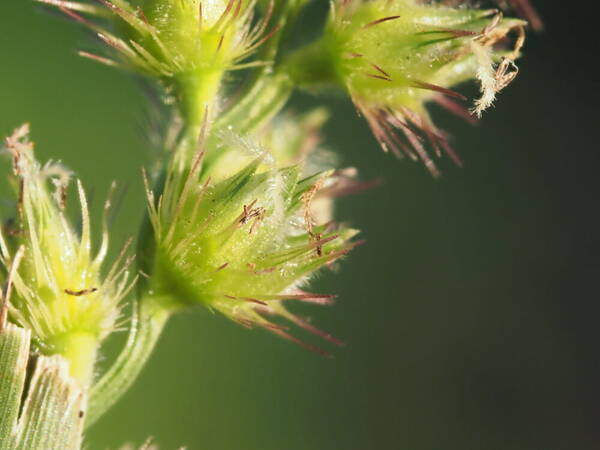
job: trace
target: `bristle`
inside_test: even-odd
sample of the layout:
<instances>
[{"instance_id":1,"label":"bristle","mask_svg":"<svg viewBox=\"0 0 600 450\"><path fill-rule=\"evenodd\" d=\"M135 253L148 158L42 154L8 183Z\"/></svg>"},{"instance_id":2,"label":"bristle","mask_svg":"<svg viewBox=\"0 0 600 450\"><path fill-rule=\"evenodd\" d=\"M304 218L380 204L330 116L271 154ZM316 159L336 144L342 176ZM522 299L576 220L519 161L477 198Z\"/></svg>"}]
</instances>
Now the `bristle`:
<instances>
[{"instance_id":1,"label":"bristle","mask_svg":"<svg viewBox=\"0 0 600 450\"><path fill-rule=\"evenodd\" d=\"M316 346L307 343L286 332L283 330L276 329L274 330L270 330L274 333L312 352L320 355L327 358L333 358L332 354Z\"/></svg>"},{"instance_id":2,"label":"bristle","mask_svg":"<svg viewBox=\"0 0 600 450\"><path fill-rule=\"evenodd\" d=\"M219 271L223 270L229 266L229 263L227 262L223 264L216 269L215 272L219 272Z\"/></svg>"},{"instance_id":3,"label":"bristle","mask_svg":"<svg viewBox=\"0 0 600 450\"><path fill-rule=\"evenodd\" d=\"M464 120L473 125L479 123L478 119L472 115L467 107L459 103L454 101L446 96L441 95L434 98L433 97L433 101L441 106L456 116Z\"/></svg>"},{"instance_id":4,"label":"bristle","mask_svg":"<svg viewBox=\"0 0 600 450\"><path fill-rule=\"evenodd\" d=\"M437 85L417 80L414 83L414 87L421 89L424 89L434 91L450 97L456 98L462 100L467 100L467 97L453 90Z\"/></svg>"},{"instance_id":5,"label":"bristle","mask_svg":"<svg viewBox=\"0 0 600 450\"><path fill-rule=\"evenodd\" d=\"M320 197L339 198L354 195L380 186L382 183L382 179L375 179L370 181L364 182L357 181L350 178L342 178L330 186L319 191L318 196Z\"/></svg>"},{"instance_id":6,"label":"bristle","mask_svg":"<svg viewBox=\"0 0 600 450\"><path fill-rule=\"evenodd\" d=\"M402 16L398 15L393 15L395 16L389 16L378 19L368 23L367 24L362 27L364 28L369 28L373 26L377 25L393 20L399 19Z\"/></svg>"},{"instance_id":7,"label":"bristle","mask_svg":"<svg viewBox=\"0 0 600 450\"><path fill-rule=\"evenodd\" d=\"M344 346L344 342L336 338L330 334L310 324L307 320L295 315L290 315L290 319L294 324L299 326L310 333L315 335L319 337L324 340L334 344L338 346Z\"/></svg>"},{"instance_id":8,"label":"bristle","mask_svg":"<svg viewBox=\"0 0 600 450\"><path fill-rule=\"evenodd\" d=\"M112 60L108 58L84 51L78 51L78 55L85 58L95 61L108 66L119 66L119 64L113 60Z\"/></svg>"},{"instance_id":9,"label":"bristle","mask_svg":"<svg viewBox=\"0 0 600 450\"><path fill-rule=\"evenodd\" d=\"M74 11L96 15L103 16L104 11L102 8L86 3L77 2L73 1L57 0L36 0L37 2L49 5L67 9Z\"/></svg>"},{"instance_id":10,"label":"bristle","mask_svg":"<svg viewBox=\"0 0 600 450\"><path fill-rule=\"evenodd\" d=\"M262 300L269 301L276 300L281 301L292 300L296 300L304 302L325 305L329 305L333 303L336 296L329 294L314 294L306 292L300 291L297 293L284 294L265 296L259 296Z\"/></svg>"},{"instance_id":11,"label":"bristle","mask_svg":"<svg viewBox=\"0 0 600 450\"><path fill-rule=\"evenodd\" d=\"M228 295L224 295L224 297L233 300L238 300L246 302L258 304L264 306L268 306L268 304L264 301L249 297L239 297Z\"/></svg>"}]
</instances>

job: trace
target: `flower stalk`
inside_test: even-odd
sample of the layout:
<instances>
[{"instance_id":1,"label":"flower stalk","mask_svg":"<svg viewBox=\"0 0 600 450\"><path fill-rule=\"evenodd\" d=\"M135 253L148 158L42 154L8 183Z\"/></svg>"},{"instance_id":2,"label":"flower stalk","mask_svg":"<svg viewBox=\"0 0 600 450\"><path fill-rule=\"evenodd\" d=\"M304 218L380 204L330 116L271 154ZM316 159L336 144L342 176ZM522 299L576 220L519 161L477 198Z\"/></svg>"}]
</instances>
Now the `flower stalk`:
<instances>
[{"instance_id":1,"label":"flower stalk","mask_svg":"<svg viewBox=\"0 0 600 450\"><path fill-rule=\"evenodd\" d=\"M143 299L133 305L134 310L132 314L128 338L124 348L119 356L109 369L93 386L90 393L90 410L85 423L86 428L93 425L134 383L144 367L152 352L170 315L168 311L162 308L154 308L152 302Z\"/></svg>"}]
</instances>

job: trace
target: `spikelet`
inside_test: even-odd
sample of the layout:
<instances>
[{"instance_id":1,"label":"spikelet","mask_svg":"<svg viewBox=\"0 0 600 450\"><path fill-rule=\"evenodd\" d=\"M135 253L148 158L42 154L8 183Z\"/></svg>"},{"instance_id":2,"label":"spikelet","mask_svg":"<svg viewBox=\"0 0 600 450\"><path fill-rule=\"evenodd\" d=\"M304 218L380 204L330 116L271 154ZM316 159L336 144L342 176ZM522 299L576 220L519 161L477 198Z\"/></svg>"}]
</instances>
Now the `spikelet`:
<instances>
[{"instance_id":1,"label":"spikelet","mask_svg":"<svg viewBox=\"0 0 600 450\"><path fill-rule=\"evenodd\" d=\"M327 353L292 336L284 325L273 319L280 317L336 344L342 343L327 333L320 331L303 318L291 313L285 305L294 302L330 304L334 296L308 293L302 288L318 269L333 265L359 243L350 241L358 232L334 224L317 222L319 200L333 195L344 175L334 171L319 172L304 177L302 163L282 168L274 165L271 154L260 154L229 176L214 181L208 176L219 172L211 170L204 171L202 166L204 154L200 148L188 173L183 176L176 170L169 170L160 194L155 194L146 178L150 225L141 247L142 270L147 276L145 289L164 307L174 309L200 304L219 312L244 326L264 328L320 353ZM229 140L227 152L241 152L244 158L251 152L242 141Z\"/></svg>"},{"instance_id":2,"label":"spikelet","mask_svg":"<svg viewBox=\"0 0 600 450\"><path fill-rule=\"evenodd\" d=\"M439 156L447 153L458 165L461 161L449 144L446 134L434 125L426 109L427 102L436 102L453 112L471 120L470 112L477 116L492 105L498 92L510 84L517 74L515 61L523 44L525 21L518 19L505 18L499 10L481 10L449 6L443 2L435 3L412 0L346 0L333 3L324 35L319 41L289 59L290 71L296 81L307 86L317 87L322 84L337 84L346 90L360 115L365 118L382 148L400 157L405 156L423 163L434 176L440 175L430 151ZM453 88L469 80L478 80L481 87L481 96L470 111L460 103L467 99ZM513 47L506 47L507 37L515 35Z\"/></svg>"},{"instance_id":3,"label":"spikelet","mask_svg":"<svg viewBox=\"0 0 600 450\"><path fill-rule=\"evenodd\" d=\"M90 29L110 50L108 54L99 54L82 51L80 55L110 66L118 66L143 74L160 82L164 88L163 92L169 102L177 102L186 121L197 125L202 122L204 111L208 105L213 111L214 101L219 92L224 74L228 72L266 64L260 61L248 61L256 49L277 32L277 27L269 27L274 5L272 0L260 19L256 20L254 12L256 0L101 0L97 2L54 0L37 0L42 3L56 7L75 20ZM96 18L91 20L85 17L90 15Z\"/></svg>"},{"instance_id":4,"label":"spikelet","mask_svg":"<svg viewBox=\"0 0 600 450\"><path fill-rule=\"evenodd\" d=\"M11 286L13 290L9 310L10 319L31 331L33 340L39 350L46 355L60 354L70 360L73 374L89 380L96 350L102 340L113 331L119 314L121 300L132 287L126 263L122 264L124 252L105 278L101 274L101 267L108 251L108 235L105 216L102 242L97 253L93 254L87 201L81 182L76 182L81 208L82 235L77 235L65 214L66 192L71 173L58 163L39 164L33 155L33 143L28 139L29 127L25 124L6 140L6 147L13 159L13 170L18 192L18 217L16 223L0 234L0 260L8 272L17 258L21 260L18 269L11 274ZM84 347L91 361L81 368L82 374L75 373L79 370L75 347ZM110 205L108 201L104 207L107 214Z\"/></svg>"}]
</instances>

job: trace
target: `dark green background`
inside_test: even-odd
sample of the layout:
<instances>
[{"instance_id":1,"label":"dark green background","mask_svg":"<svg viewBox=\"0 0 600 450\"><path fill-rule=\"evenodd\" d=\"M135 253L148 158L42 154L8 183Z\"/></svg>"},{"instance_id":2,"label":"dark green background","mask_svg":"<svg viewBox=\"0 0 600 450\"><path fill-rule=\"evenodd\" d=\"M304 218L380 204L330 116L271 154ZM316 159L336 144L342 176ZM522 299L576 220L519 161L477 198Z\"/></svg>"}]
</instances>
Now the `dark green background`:
<instances>
[{"instance_id":1,"label":"dark green background","mask_svg":"<svg viewBox=\"0 0 600 450\"><path fill-rule=\"evenodd\" d=\"M263 332L250 332L202 309L173 319L140 381L88 435L89 449L115 448L127 441L139 442L153 434L164 450L187 444L190 449L291 450L580 450L600 448L598 320L600 228L598 196L598 77L595 67L594 12L579 4L539 0L548 32L531 38L520 66L523 72L476 128L439 113L438 123L452 132L466 166L460 170L443 161L444 178L434 182L419 165L396 160L379 152L366 127L345 100L327 99L334 112L326 141L343 155L345 164L361 167L364 178L383 177L383 187L342 201L337 216L363 230L367 242L344 263L341 272L324 274L313 285L317 292L338 292L341 301L333 308L310 308L316 322L349 342L334 360L323 359ZM28 0L0 0L0 134L5 135L24 121L31 121L39 157L65 160L94 194L97 210L112 178L129 187L113 232L118 243L135 231L144 207L138 168L152 160L143 136L144 97L130 76L76 57L74 48L91 45L78 27L43 11ZM313 97L298 96L296 108L317 103ZM2 212L10 211L10 202L2 202Z\"/></svg>"}]
</instances>

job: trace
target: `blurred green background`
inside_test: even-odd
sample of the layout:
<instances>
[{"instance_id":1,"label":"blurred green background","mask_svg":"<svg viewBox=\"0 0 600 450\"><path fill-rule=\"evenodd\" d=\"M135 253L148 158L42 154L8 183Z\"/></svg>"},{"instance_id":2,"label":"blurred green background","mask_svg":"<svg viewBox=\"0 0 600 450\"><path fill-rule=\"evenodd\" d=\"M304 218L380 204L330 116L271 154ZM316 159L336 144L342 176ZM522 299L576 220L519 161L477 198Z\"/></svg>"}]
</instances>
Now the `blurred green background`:
<instances>
[{"instance_id":1,"label":"blurred green background","mask_svg":"<svg viewBox=\"0 0 600 450\"><path fill-rule=\"evenodd\" d=\"M326 273L313 284L317 292L336 292L341 297L336 307L308 309L318 324L349 342L328 361L263 332L252 332L202 310L176 317L169 325L153 357L138 383L88 435L88 449L106 449L154 436L164 450L182 445L201 450L384 450L564 450L600 448L598 321L600 236L598 202L598 77L594 70L593 10L578 17L559 2L538 1L548 31L529 40L521 66L522 74L476 128L444 114L436 114L439 125L450 131L466 163L463 170L443 161L444 178L434 182L418 164L395 160L379 151L368 130L348 102L338 97L325 100L334 113L327 130L327 143L339 151L345 164L360 167L364 178L383 177L384 186L341 202L337 217L363 230L368 244L356 250L337 273ZM0 134L5 135L22 122L31 122L39 158L65 160L93 193L97 210L112 178L128 188L113 233L118 244L135 232L144 208L139 168L152 160L144 136L145 99L137 83L125 74L76 57L74 49L91 43L78 26L53 16L27 0L0 0ZM297 110L319 103L307 94L293 99ZM8 215L12 204L3 200L0 210ZM301 25L310 29L314 20L309 14ZM112 342L107 357L119 342Z\"/></svg>"}]
</instances>

